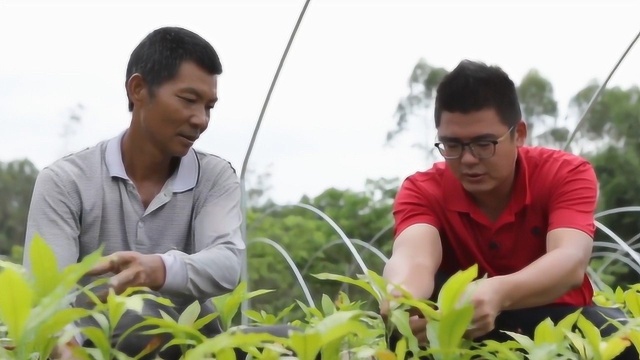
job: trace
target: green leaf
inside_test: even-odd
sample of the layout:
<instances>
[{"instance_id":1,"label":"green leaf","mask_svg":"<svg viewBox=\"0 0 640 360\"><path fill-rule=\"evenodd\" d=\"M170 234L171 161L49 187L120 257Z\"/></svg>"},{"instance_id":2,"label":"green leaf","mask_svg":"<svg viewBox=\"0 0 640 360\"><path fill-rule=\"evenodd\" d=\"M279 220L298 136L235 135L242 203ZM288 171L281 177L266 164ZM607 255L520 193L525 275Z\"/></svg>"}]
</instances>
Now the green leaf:
<instances>
[{"instance_id":1,"label":"green leaf","mask_svg":"<svg viewBox=\"0 0 640 360\"><path fill-rule=\"evenodd\" d=\"M197 330L201 329L203 326L207 324L216 319L219 315L218 313L211 313L201 318L196 321L195 322L192 327Z\"/></svg>"},{"instance_id":2,"label":"green leaf","mask_svg":"<svg viewBox=\"0 0 640 360\"><path fill-rule=\"evenodd\" d=\"M312 321L314 320L318 321L324 318L323 314L316 308L308 306L298 300L295 301L305 314L308 321Z\"/></svg>"},{"instance_id":3,"label":"green leaf","mask_svg":"<svg viewBox=\"0 0 640 360\"><path fill-rule=\"evenodd\" d=\"M526 336L518 333L507 331L502 331L504 332L516 340L524 349L529 350L535 347L533 340Z\"/></svg>"},{"instance_id":4,"label":"green leaf","mask_svg":"<svg viewBox=\"0 0 640 360\"><path fill-rule=\"evenodd\" d=\"M195 301L187 307L179 316L178 323L182 325L189 326L193 325L197 319L201 311L201 307L199 301Z\"/></svg>"},{"instance_id":5,"label":"green leaf","mask_svg":"<svg viewBox=\"0 0 640 360\"><path fill-rule=\"evenodd\" d=\"M327 294L323 294L321 302L322 308L325 315L326 316L328 316L332 314L336 311L335 307L332 301Z\"/></svg>"},{"instance_id":6,"label":"green leaf","mask_svg":"<svg viewBox=\"0 0 640 360\"><path fill-rule=\"evenodd\" d=\"M29 254L31 266L32 268L31 273L34 279L34 288L36 291L36 301L51 293L58 285L60 281L60 275L56 256L51 248L40 235L36 234L32 240Z\"/></svg>"},{"instance_id":7,"label":"green leaf","mask_svg":"<svg viewBox=\"0 0 640 360\"><path fill-rule=\"evenodd\" d=\"M367 330L366 326L356 319L364 315L364 311L353 311L337 312L321 320L313 329L319 332L322 338L322 344L326 344L342 338L349 334L361 334Z\"/></svg>"},{"instance_id":8,"label":"green leaf","mask_svg":"<svg viewBox=\"0 0 640 360\"><path fill-rule=\"evenodd\" d=\"M324 343L320 351L320 359L340 359L341 343L342 345L341 338L336 340Z\"/></svg>"},{"instance_id":9,"label":"green leaf","mask_svg":"<svg viewBox=\"0 0 640 360\"><path fill-rule=\"evenodd\" d=\"M274 320L274 324L278 322L284 318L285 317L289 315L289 314L296 305L295 303L293 304L292 304L287 307L279 313L278 314Z\"/></svg>"},{"instance_id":10,"label":"green leaf","mask_svg":"<svg viewBox=\"0 0 640 360\"><path fill-rule=\"evenodd\" d=\"M34 293L25 279L21 274L12 269L5 269L0 274L0 282L4 290L0 292L0 320L8 327L8 334L17 344L21 339L31 312L31 307L33 303Z\"/></svg>"},{"instance_id":11,"label":"green leaf","mask_svg":"<svg viewBox=\"0 0 640 360\"><path fill-rule=\"evenodd\" d=\"M290 339L281 338L265 333L251 333L233 332L227 331L204 341L194 348L187 351L184 358L186 360L195 360L210 359L209 354L214 354L217 360L221 359L225 356L229 356L229 350L233 354L232 348L246 348L252 346L262 347L265 343L279 343L288 344Z\"/></svg>"},{"instance_id":12,"label":"green leaf","mask_svg":"<svg viewBox=\"0 0 640 360\"><path fill-rule=\"evenodd\" d=\"M622 288L618 287L617 287L614 294L615 298L615 302L619 304L623 304L625 300L625 293Z\"/></svg>"},{"instance_id":13,"label":"green leaf","mask_svg":"<svg viewBox=\"0 0 640 360\"><path fill-rule=\"evenodd\" d=\"M546 318L546 319L537 325L534 331L534 344L537 346L549 343L553 343L554 344L560 342L564 337L562 333L559 333L560 337L555 335L558 334L555 330L554 325L550 318Z\"/></svg>"},{"instance_id":14,"label":"green leaf","mask_svg":"<svg viewBox=\"0 0 640 360\"><path fill-rule=\"evenodd\" d=\"M440 327L438 335L439 342L441 350L449 350L458 349L462 343L463 337L472 320L474 309L471 304L469 304L457 309L452 309L447 312L444 312L440 323Z\"/></svg>"},{"instance_id":15,"label":"green leaf","mask_svg":"<svg viewBox=\"0 0 640 360\"><path fill-rule=\"evenodd\" d=\"M431 320L440 321L441 317L441 313L437 310L433 308L430 301L426 301L413 299L403 298L397 298L396 301L400 304L404 304L417 309L421 312L426 319Z\"/></svg>"},{"instance_id":16,"label":"green leaf","mask_svg":"<svg viewBox=\"0 0 640 360\"><path fill-rule=\"evenodd\" d=\"M264 318L261 313L254 310L248 310L244 311L244 313L248 318L258 323L262 324L264 319Z\"/></svg>"},{"instance_id":17,"label":"green leaf","mask_svg":"<svg viewBox=\"0 0 640 360\"><path fill-rule=\"evenodd\" d=\"M462 296L466 291L468 285L477 277L478 271L478 265L473 265L473 266L463 271L459 271L448 279L443 286L439 294L437 303L441 312L444 314L455 308L458 304Z\"/></svg>"},{"instance_id":18,"label":"green leaf","mask_svg":"<svg viewBox=\"0 0 640 360\"><path fill-rule=\"evenodd\" d=\"M243 297L243 300L249 299L269 293L273 292L275 290L269 289L258 289L260 290L256 290L249 293Z\"/></svg>"},{"instance_id":19,"label":"green leaf","mask_svg":"<svg viewBox=\"0 0 640 360\"><path fill-rule=\"evenodd\" d=\"M407 351L407 342L406 338L401 338L396 345L395 354L397 359L405 359Z\"/></svg>"},{"instance_id":20,"label":"green leaf","mask_svg":"<svg viewBox=\"0 0 640 360\"><path fill-rule=\"evenodd\" d=\"M19 273L26 273L26 271L22 265L17 264L7 261L0 260L0 269L11 269Z\"/></svg>"},{"instance_id":21,"label":"green leaf","mask_svg":"<svg viewBox=\"0 0 640 360\"><path fill-rule=\"evenodd\" d=\"M622 301L626 306L629 311L630 311L634 318L640 317L640 295L635 291L628 290L624 295L624 300Z\"/></svg>"},{"instance_id":22,"label":"green leaf","mask_svg":"<svg viewBox=\"0 0 640 360\"><path fill-rule=\"evenodd\" d=\"M614 337L601 344L600 348L601 360L611 360L619 355L630 345L630 341L618 337Z\"/></svg>"},{"instance_id":23,"label":"green leaf","mask_svg":"<svg viewBox=\"0 0 640 360\"><path fill-rule=\"evenodd\" d=\"M570 331L576 323L581 313L582 309L578 309L578 310L569 315L567 315L563 320L559 321L556 327L559 329L565 330L569 330Z\"/></svg>"},{"instance_id":24,"label":"green leaf","mask_svg":"<svg viewBox=\"0 0 640 360\"><path fill-rule=\"evenodd\" d=\"M315 360L320 350L322 342L322 335L316 331L312 330L304 333L298 332L291 333L289 339L289 347L295 352L298 359L301 360Z\"/></svg>"},{"instance_id":25,"label":"green leaf","mask_svg":"<svg viewBox=\"0 0 640 360\"><path fill-rule=\"evenodd\" d=\"M522 347L517 341L511 340L500 343L496 341L492 340L486 340L482 342L482 347L478 349L477 354L482 359L510 360L519 360L523 357L516 355L520 353L516 351L522 349Z\"/></svg>"},{"instance_id":26,"label":"green leaf","mask_svg":"<svg viewBox=\"0 0 640 360\"><path fill-rule=\"evenodd\" d=\"M192 346L194 347L200 344L200 342L195 341L192 339L177 338L173 338L173 339L166 343L161 350L164 350L172 346Z\"/></svg>"},{"instance_id":27,"label":"green leaf","mask_svg":"<svg viewBox=\"0 0 640 360\"><path fill-rule=\"evenodd\" d=\"M579 334L574 333L567 329L564 330L565 335L569 340L570 344L575 351L577 351L580 356L580 359L591 359L593 355L593 352L590 347L587 343L585 339L578 335Z\"/></svg>"},{"instance_id":28,"label":"green leaf","mask_svg":"<svg viewBox=\"0 0 640 360\"><path fill-rule=\"evenodd\" d=\"M246 295L247 284L245 282L241 282L232 292L216 297L212 299L217 311L219 312L223 329L227 330L231 327L231 323L233 318L237 312Z\"/></svg>"},{"instance_id":29,"label":"green leaf","mask_svg":"<svg viewBox=\"0 0 640 360\"><path fill-rule=\"evenodd\" d=\"M407 339L409 350L414 353L419 350L418 342L411 329L409 321L409 315L406 311L402 310L393 310L389 319L395 326L402 336Z\"/></svg>"},{"instance_id":30,"label":"green leaf","mask_svg":"<svg viewBox=\"0 0 640 360\"><path fill-rule=\"evenodd\" d=\"M580 315L577 321L577 325L580 330L587 341L589 345L594 352L599 352L601 337L600 333L596 326L592 324L589 320L582 315Z\"/></svg>"},{"instance_id":31,"label":"green leaf","mask_svg":"<svg viewBox=\"0 0 640 360\"><path fill-rule=\"evenodd\" d=\"M368 292L372 296L380 302L380 297L377 291L372 287L370 283L365 280L357 280L346 276L327 273L321 273L318 274L311 275L321 280L331 280L349 284L352 285L357 286Z\"/></svg>"},{"instance_id":32,"label":"green leaf","mask_svg":"<svg viewBox=\"0 0 640 360\"><path fill-rule=\"evenodd\" d=\"M84 327L82 330L83 335L93 342L94 346L98 349L103 359L110 359L111 346L110 341L105 333L101 329L94 327Z\"/></svg>"},{"instance_id":33,"label":"green leaf","mask_svg":"<svg viewBox=\"0 0 640 360\"><path fill-rule=\"evenodd\" d=\"M36 344L40 345L38 351L47 355L49 355L55 344L57 336L65 327L84 317L90 316L93 313L89 310L81 308L67 308L59 311L52 316L41 323L40 326L35 328L35 334L34 338L37 339ZM44 340L49 340L48 342Z\"/></svg>"}]
</instances>

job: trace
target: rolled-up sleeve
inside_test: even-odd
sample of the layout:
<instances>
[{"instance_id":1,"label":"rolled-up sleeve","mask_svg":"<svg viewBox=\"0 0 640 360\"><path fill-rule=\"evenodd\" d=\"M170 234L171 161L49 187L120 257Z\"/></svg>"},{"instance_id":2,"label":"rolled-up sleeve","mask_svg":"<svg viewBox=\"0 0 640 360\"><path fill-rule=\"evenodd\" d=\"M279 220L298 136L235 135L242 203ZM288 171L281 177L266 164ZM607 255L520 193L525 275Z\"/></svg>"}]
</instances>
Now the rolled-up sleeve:
<instances>
[{"instance_id":1,"label":"rolled-up sleeve","mask_svg":"<svg viewBox=\"0 0 640 360\"><path fill-rule=\"evenodd\" d=\"M196 252L190 255L176 250L172 250L162 255L166 268L166 277L162 292L191 296L198 298L214 297L232 291L238 284L244 259L245 245L241 233L242 218L241 205L241 194L238 178L230 166L224 172L208 195L202 208L193 220L193 229Z\"/></svg>"}]
</instances>

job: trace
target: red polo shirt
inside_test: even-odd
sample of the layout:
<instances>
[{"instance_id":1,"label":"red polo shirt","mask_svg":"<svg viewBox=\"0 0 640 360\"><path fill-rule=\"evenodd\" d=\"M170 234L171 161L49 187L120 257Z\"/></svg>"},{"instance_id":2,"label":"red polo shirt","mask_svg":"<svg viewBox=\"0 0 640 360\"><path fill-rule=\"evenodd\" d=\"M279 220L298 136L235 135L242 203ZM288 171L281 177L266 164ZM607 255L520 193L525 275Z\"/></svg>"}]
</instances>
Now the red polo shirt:
<instances>
[{"instance_id":1,"label":"red polo shirt","mask_svg":"<svg viewBox=\"0 0 640 360\"><path fill-rule=\"evenodd\" d=\"M546 234L553 229L570 228L582 231L593 237L595 231L594 214L597 198L597 181L592 166L585 160L577 156L561 151L535 147L523 147L519 149L515 180L511 199L506 209L495 222L490 221L476 205L461 184L443 163L437 163L429 170L412 175L405 180L398 194L394 205L395 229L396 236L411 225L422 223L429 224L438 229L442 241L443 257L440 269L450 274L478 263L480 275L487 273L489 276L504 275L517 272L546 253ZM582 306L592 304L593 290L586 273L582 286L568 292L556 300L555 303Z\"/></svg>"}]
</instances>

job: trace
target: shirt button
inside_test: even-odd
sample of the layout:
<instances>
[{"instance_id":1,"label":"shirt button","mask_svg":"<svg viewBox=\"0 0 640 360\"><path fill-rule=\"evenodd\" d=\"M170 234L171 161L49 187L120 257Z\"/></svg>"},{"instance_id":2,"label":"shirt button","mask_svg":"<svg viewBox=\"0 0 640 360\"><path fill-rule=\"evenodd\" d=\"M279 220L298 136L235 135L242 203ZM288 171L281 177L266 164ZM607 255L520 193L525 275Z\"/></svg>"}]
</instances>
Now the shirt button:
<instances>
[{"instance_id":1,"label":"shirt button","mask_svg":"<svg viewBox=\"0 0 640 360\"><path fill-rule=\"evenodd\" d=\"M138 224L138 228L140 229L144 228L144 226L143 222L139 222Z\"/></svg>"}]
</instances>

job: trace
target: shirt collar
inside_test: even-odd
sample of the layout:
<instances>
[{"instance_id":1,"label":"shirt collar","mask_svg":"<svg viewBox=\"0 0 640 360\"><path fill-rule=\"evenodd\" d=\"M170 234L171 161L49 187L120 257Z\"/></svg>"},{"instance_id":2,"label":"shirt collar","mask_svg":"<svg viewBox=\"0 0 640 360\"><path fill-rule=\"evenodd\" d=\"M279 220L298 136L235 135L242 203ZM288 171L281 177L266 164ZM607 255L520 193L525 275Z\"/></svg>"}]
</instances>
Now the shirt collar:
<instances>
[{"instance_id":1,"label":"shirt collar","mask_svg":"<svg viewBox=\"0 0 640 360\"><path fill-rule=\"evenodd\" d=\"M449 210L471 213L477 211L477 207L469 193L464 188L460 182L443 162L444 174L442 180L445 205ZM516 172L511 199L508 206L514 211L518 211L522 207L531 203L531 198L529 184L529 175L526 160L519 148L516 163Z\"/></svg>"},{"instance_id":2,"label":"shirt collar","mask_svg":"<svg viewBox=\"0 0 640 360\"><path fill-rule=\"evenodd\" d=\"M182 192L190 190L197 184L200 169L200 165L195 151L192 147L186 155L181 158L177 171L170 179L173 192ZM111 177L118 177L130 181L123 164L121 148L121 142L125 132L109 140L108 141L105 153L105 160L107 168Z\"/></svg>"}]
</instances>

